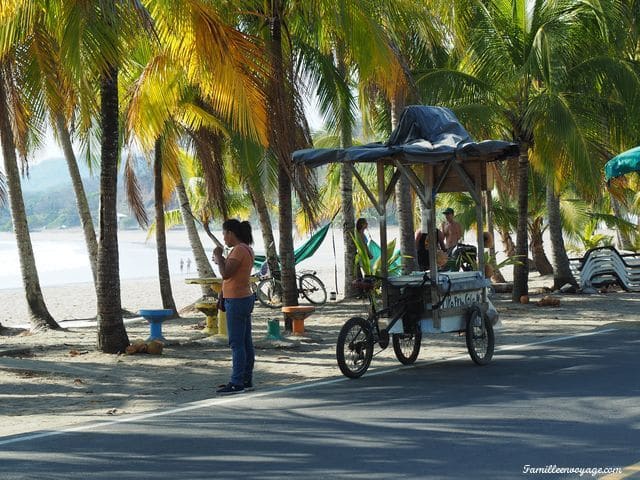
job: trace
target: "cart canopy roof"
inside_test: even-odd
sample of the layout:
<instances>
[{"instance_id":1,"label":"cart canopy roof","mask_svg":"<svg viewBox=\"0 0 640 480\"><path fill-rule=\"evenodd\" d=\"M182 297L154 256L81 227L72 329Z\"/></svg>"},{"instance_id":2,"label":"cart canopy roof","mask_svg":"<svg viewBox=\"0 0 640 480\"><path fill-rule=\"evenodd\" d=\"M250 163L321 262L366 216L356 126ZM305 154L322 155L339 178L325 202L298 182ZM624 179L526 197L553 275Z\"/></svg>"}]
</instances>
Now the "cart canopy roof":
<instances>
[{"instance_id":1,"label":"cart canopy roof","mask_svg":"<svg viewBox=\"0 0 640 480\"><path fill-rule=\"evenodd\" d=\"M475 142L450 109L444 107L424 106L408 106L403 112L398 125L386 143L374 143L342 149L307 149L294 152L293 157L294 163L315 167L334 162L372 162L385 161L392 162L395 158L406 164L419 163L435 164L444 162L452 158L458 158L462 160L477 160L492 161L501 160L518 155L518 147L515 143L493 140Z\"/></svg>"}]
</instances>

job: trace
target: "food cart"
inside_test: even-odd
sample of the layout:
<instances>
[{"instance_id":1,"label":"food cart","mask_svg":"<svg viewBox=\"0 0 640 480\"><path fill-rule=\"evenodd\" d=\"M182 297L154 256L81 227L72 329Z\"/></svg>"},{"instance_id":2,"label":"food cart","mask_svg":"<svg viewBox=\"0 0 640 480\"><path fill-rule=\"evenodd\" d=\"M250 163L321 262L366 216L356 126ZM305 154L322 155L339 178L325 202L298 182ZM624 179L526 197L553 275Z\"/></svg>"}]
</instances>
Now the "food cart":
<instances>
[{"instance_id":1,"label":"food cart","mask_svg":"<svg viewBox=\"0 0 640 480\"><path fill-rule=\"evenodd\" d=\"M387 144L377 143L343 149L311 149L296 151L293 156L294 163L312 168L335 162L350 166L354 176L376 209L380 226L380 243L382 247L382 275L360 281L357 286L368 293L371 307L367 317L353 317L346 322L338 336L337 359L341 371L348 377L357 378L364 374L370 365L375 344L384 349L392 342L396 357L404 364L414 363L418 355L423 334L465 331L468 350L475 363L483 365L491 361L494 345L493 325L499 320L486 295L489 282L484 276L484 255L482 191L486 191L491 182L487 167L488 163L518 156L517 144L501 141L474 142L450 109L442 107L412 106L405 109ZM441 192L469 192L476 205L477 241L478 249L477 270L468 272L438 272L435 248L429 248L429 270L396 277L388 277L387 256L386 205L401 177L406 178L427 211L427 231L430 246L436 245L436 225L435 196ZM353 166L358 162L376 163L377 196L368 186ZM382 294L382 308L377 310L374 291L380 286ZM390 182L386 180L389 168L392 172Z\"/></svg>"}]
</instances>

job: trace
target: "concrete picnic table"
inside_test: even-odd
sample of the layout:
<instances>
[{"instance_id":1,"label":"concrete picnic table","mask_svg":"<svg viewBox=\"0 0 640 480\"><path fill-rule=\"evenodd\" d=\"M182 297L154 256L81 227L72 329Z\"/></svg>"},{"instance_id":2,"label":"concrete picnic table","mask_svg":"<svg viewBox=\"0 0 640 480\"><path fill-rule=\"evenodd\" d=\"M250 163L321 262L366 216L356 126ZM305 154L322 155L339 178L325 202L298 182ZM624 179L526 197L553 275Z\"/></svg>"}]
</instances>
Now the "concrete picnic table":
<instances>
[{"instance_id":1,"label":"concrete picnic table","mask_svg":"<svg viewBox=\"0 0 640 480\"><path fill-rule=\"evenodd\" d=\"M228 341L228 335L226 325L226 313L218 310L217 305L217 299L222 289L223 278L219 277L206 277L202 278L185 278L185 284L205 285L210 287L211 295L203 297L195 303L195 307L200 311L206 315L206 325L203 331L206 335L211 336L213 339L221 341Z\"/></svg>"},{"instance_id":2,"label":"concrete picnic table","mask_svg":"<svg viewBox=\"0 0 640 480\"><path fill-rule=\"evenodd\" d=\"M207 323L203 332L207 335L211 336L213 340L228 342L228 337L226 321L226 313L217 309L217 300L222 288L223 279L220 277L205 277L201 278L185 278L185 284L205 285L210 287L212 294L211 296L205 296L195 303L195 307L200 311L205 314ZM250 281L255 284L259 279L255 276L251 276Z\"/></svg>"}]
</instances>

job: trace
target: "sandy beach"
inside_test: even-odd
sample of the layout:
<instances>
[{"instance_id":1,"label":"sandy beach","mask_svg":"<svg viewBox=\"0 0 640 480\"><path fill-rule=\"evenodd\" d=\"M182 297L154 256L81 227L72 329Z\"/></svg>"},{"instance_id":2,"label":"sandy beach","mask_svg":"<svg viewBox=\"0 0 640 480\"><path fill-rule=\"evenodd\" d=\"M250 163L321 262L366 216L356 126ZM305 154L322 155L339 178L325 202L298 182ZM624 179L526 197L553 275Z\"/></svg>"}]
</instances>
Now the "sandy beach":
<instances>
[{"instance_id":1,"label":"sandy beach","mask_svg":"<svg viewBox=\"0 0 640 480\"><path fill-rule=\"evenodd\" d=\"M230 351L227 345L214 342L201 331L204 315L190 310L179 319L165 322L163 332L168 340L162 355L109 355L96 352L95 299L91 283L44 288L44 293L50 310L63 325L64 330L33 334L16 325L24 323L25 313L19 306L23 301L21 291L0 290L0 301L9 325L0 332L0 435L5 436L47 429L56 429L85 422L94 422L169 408L214 397L217 385L228 381L231 363ZM305 335L285 337L282 341L265 340L268 319L281 317L280 312L257 306L254 312L254 335L257 357L255 381L258 391L319 379L342 378L335 361L335 344L340 327L350 316L366 314L366 305L361 299L326 304L305 321ZM590 295L562 295L560 307L539 307L535 303L542 295L533 295L528 305L513 304L508 295L494 295L493 300L499 312L503 327L497 333L495 362L509 361L508 346L526 344L557 336L589 332L604 328L639 328L640 295L622 292ZM463 337L456 334L425 335L417 365L455 356L454 362L465 362L469 368L492 368L475 366L467 356ZM122 281L122 306L130 311L158 306L159 294L156 279ZM176 279L174 283L174 297L181 308L197 299L200 294L198 287ZM139 317L125 321L130 341L143 340L149 335L149 326ZM389 348L374 357L371 370L401 366ZM532 274L532 283L538 288L551 283L552 278L537 278Z\"/></svg>"}]
</instances>

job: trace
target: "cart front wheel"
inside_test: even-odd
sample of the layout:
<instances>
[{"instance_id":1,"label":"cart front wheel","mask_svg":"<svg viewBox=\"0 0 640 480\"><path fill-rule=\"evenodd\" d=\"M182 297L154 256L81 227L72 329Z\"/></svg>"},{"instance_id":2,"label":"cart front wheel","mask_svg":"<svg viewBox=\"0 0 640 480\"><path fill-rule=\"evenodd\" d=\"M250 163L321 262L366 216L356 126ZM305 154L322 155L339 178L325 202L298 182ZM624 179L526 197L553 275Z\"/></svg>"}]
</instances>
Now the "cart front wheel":
<instances>
[{"instance_id":1,"label":"cart front wheel","mask_svg":"<svg viewBox=\"0 0 640 480\"><path fill-rule=\"evenodd\" d=\"M393 334L393 347L396 357L402 364L407 365L413 364L416 360L419 354L421 346L422 335L420 331L414 332L416 333Z\"/></svg>"},{"instance_id":2,"label":"cart front wheel","mask_svg":"<svg viewBox=\"0 0 640 480\"><path fill-rule=\"evenodd\" d=\"M373 337L369 323L364 318L358 317L353 317L346 322L338 335L336 354L338 366L343 374L350 378L359 378L366 372L370 365L373 354Z\"/></svg>"},{"instance_id":3,"label":"cart front wheel","mask_svg":"<svg viewBox=\"0 0 640 480\"><path fill-rule=\"evenodd\" d=\"M495 338L492 323L481 311L476 305L469 310L466 328L466 344L471 358L477 365L487 365L491 360L493 355L495 343Z\"/></svg>"}]
</instances>

